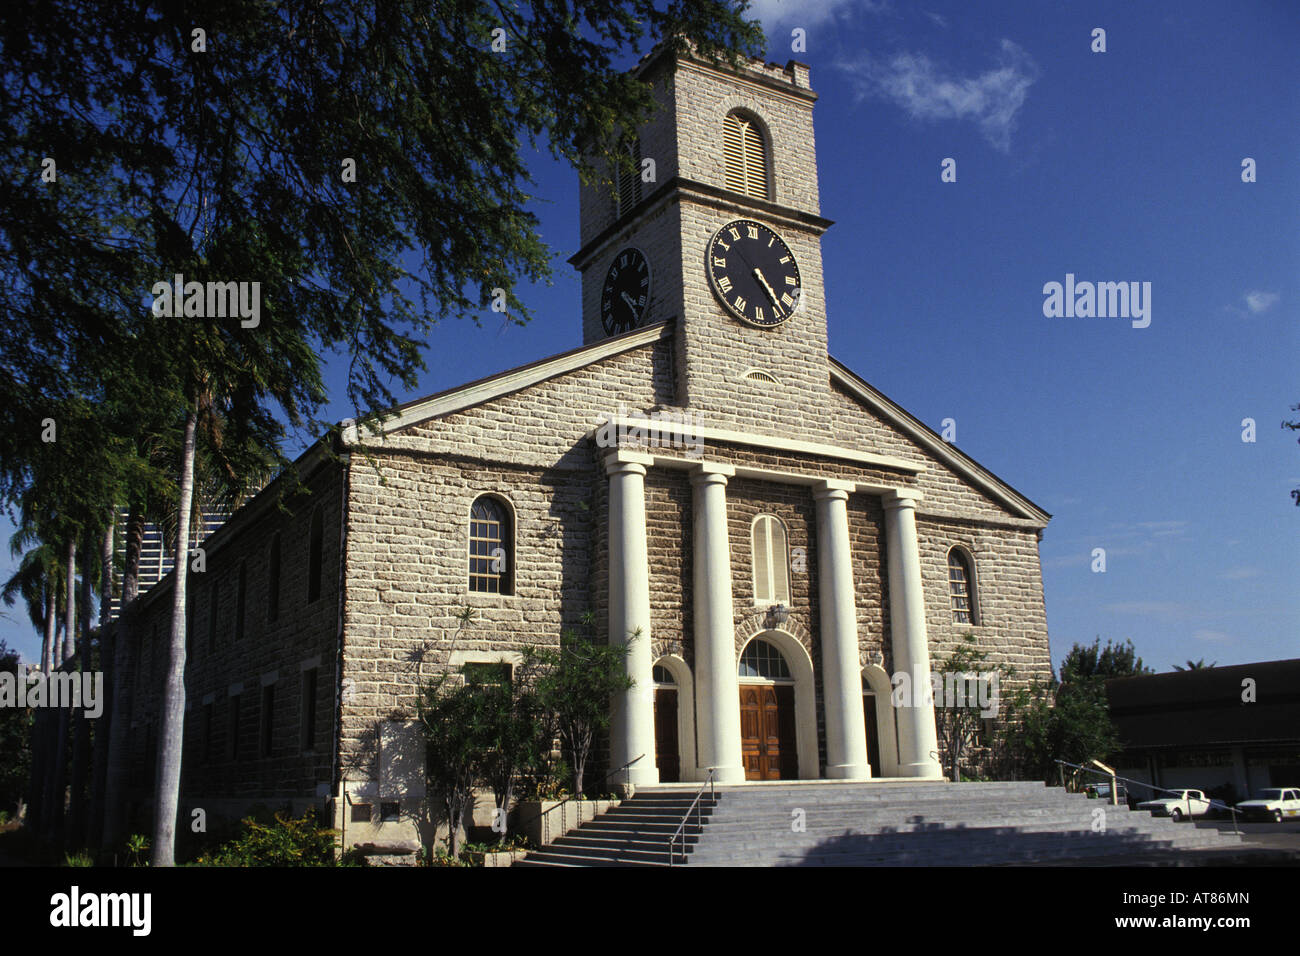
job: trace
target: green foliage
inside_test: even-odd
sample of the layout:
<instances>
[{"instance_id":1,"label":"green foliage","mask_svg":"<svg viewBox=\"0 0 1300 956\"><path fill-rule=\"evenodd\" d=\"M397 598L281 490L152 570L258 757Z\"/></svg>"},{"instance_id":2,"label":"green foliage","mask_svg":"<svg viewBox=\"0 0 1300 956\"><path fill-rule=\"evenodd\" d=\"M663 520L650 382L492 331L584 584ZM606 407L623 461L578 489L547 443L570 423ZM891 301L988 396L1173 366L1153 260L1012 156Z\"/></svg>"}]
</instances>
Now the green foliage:
<instances>
[{"instance_id":1,"label":"green foliage","mask_svg":"<svg viewBox=\"0 0 1300 956\"><path fill-rule=\"evenodd\" d=\"M629 646L596 643L585 635L571 630L565 630L558 650L529 648L524 659L539 672L534 686L542 710L548 714L568 755L574 778L574 793L583 793L585 767L593 744L598 735L608 729L611 717L611 697L633 686L633 680L627 675L625 660ZM629 641L644 639L639 634L630 636Z\"/></svg>"},{"instance_id":2,"label":"green foliage","mask_svg":"<svg viewBox=\"0 0 1300 956\"><path fill-rule=\"evenodd\" d=\"M1154 673L1154 669L1144 666L1130 639L1122 643L1108 641L1104 649L1100 647L1100 637L1091 645L1075 644L1061 664L1060 678L1063 685L1096 678L1103 680Z\"/></svg>"},{"instance_id":3,"label":"green foliage","mask_svg":"<svg viewBox=\"0 0 1300 956\"><path fill-rule=\"evenodd\" d=\"M150 848L150 842L145 835L136 833L128 837L125 843L125 855L128 867L140 867L145 865L145 858Z\"/></svg>"},{"instance_id":4,"label":"green foliage","mask_svg":"<svg viewBox=\"0 0 1300 956\"><path fill-rule=\"evenodd\" d=\"M991 666L988 661L988 653L980 649L972 633L966 632L962 641L947 658L939 663L934 672L946 683L935 689L938 695L945 688L948 675L969 675L970 679L961 685L963 692L961 705L949 707L946 701L937 698L935 709L937 735L944 765L950 780L962 781L961 760L976 744L981 723L984 718L975 686L975 678L982 673L996 672L1000 694L1004 682L1014 677L1016 672L1014 667Z\"/></svg>"},{"instance_id":5,"label":"green foliage","mask_svg":"<svg viewBox=\"0 0 1300 956\"><path fill-rule=\"evenodd\" d=\"M207 866L335 866L338 832L320 825L318 812L309 811L296 819L277 813L270 824L249 817L241 821L242 834L213 851L199 857L196 864Z\"/></svg>"},{"instance_id":6,"label":"green foliage","mask_svg":"<svg viewBox=\"0 0 1300 956\"><path fill-rule=\"evenodd\" d=\"M417 715L423 729L426 742L426 772L430 790L442 798L443 818L448 828L448 844L451 858L456 859L459 828L472 798L472 787L481 774L484 758L494 738L499 718L499 698L492 685L464 683L459 674L442 673L427 680L417 701Z\"/></svg>"},{"instance_id":7,"label":"green foliage","mask_svg":"<svg viewBox=\"0 0 1300 956\"><path fill-rule=\"evenodd\" d=\"M1300 429L1300 420L1294 420L1292 421L1286 421L1282 422L1282 427L1295 431ZM1289 493L1293 498L1296 505L1300 507L1300 487L1292 489ZM1291 411L1300 411L1300 404L1290 406Z\"/></svg>"},{"instance_id":8,"label":"green foliage","mask_svg":"<svg viewBox=\"0 0 1300 956\"><path fill-rule=\"evenodd\" d=\"M1104 761L1120 748L1120 741L1109 714L1104 682L1109 679L1151 672L1135 654L1131 643L1108 645L1100 650L1099 641L1090 646L1076 644L1067 655L1061 669L1064 682L1036 683L1015 695L1008 709L1008 719L1000 735L1000 742L1017 774L1053 783L1059 779L1058 759L1081 765L1093 759Z\"/></svg>"},{"instance_id":9,"label":"green foliage","mask_svg":"<svg viewBox=\"0 0 1300 956\"><path fill-rule=\"evenodd\" d=\"M33 713L32 708L0 707L0 809L0 824L7 818L10 810L17 812L18 803L28 786L30 778ZM23 669L16 652L8 648L4 641L0 639L0 672L9 672L19 679Z\"/></svg>"},{"instance_id":10,"label":"green foliage","mask_svg":"<svg viewBox=\"0 0 1300 956\"><path fill-rule=\"evenodd\" d=\"M94 867L94 861L89 852L85 851L74 853L68 853L65 855L64 866L69 867Z\"/></svg>"}]
</instances>

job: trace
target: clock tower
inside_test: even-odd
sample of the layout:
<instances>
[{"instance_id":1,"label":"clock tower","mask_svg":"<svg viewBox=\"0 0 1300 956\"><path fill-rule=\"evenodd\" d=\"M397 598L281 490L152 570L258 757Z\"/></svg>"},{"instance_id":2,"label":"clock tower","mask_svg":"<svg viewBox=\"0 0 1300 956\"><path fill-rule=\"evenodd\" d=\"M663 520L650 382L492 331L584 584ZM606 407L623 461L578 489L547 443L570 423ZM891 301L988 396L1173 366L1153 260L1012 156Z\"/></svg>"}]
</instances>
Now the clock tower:
<instances>
[{"instance_id":1,"label":"clock tower","mask_svg":"<svg viewBox=\"0 0 1300 956\"><path fill-rule=\"evenodd\" d=\"M810 89L808 66L792 61L783 67L750 59L739 70L661 48L646 56L636 71L650 87L657 107L646 123L624 140L640 175L611 174L614 185L584 185L581 192L581 249L570 261L582 272L584 345L665 321L673 323L674 404L697 414L704 425L788 437L828 438L829 373L820 237L832 223L820 216L812 112L817 95Z\"/></svg>"}]
</instances>

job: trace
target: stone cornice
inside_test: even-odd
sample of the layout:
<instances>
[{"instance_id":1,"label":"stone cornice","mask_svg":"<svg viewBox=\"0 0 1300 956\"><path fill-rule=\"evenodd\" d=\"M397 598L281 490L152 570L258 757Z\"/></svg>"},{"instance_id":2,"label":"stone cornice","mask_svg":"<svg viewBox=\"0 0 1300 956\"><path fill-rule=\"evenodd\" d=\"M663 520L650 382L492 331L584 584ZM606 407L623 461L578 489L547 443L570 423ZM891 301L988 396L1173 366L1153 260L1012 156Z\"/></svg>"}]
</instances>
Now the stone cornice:
<instances>
[{"instance_id":1,"label":"stone cornice","mask_svg":"<svg viewBox=\"0 0 1300 956\"><path fill-rule=\"evenodd\" d=\"M900 458L804 440L757 434L706 426L690 426L669 420L657 420L649 416L608 416L604 423L592 429L588 435L600 445L602 431L609 429L615 431L615 440L627 429L635 428L644 435L651 448L657 445L680 448L693 442L708 441L750 446L764 450L813 455L851 462L856 464L917 474L926 470L926 464ZM627 446L640 451L641 445L633 443ZM736 468L739 475L741 466Z\"/></svg>"},{"instance_id":2,"label":"stone cornice","mask_svg":"<svg viewBox=\"0 0 1300 956\"><path fill-rule=\"evenodd\" d=\"M777 225L811 232L819 237L835 222L821 216L767 200L748 197L734 191L675 175L600 232L566 261L581 271L614 239L638 225L658 207L684 198L729 210L741 216L757 216Z\"/></svg>"}]
</instances>

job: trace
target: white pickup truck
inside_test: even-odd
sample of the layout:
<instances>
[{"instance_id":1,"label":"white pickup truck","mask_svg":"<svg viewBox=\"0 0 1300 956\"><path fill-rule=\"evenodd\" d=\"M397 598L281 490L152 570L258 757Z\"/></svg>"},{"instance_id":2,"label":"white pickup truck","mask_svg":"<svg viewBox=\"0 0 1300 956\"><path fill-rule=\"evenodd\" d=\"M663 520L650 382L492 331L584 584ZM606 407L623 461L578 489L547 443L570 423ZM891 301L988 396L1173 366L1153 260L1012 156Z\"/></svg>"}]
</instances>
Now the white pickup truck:
<instances>
[{"instance_id":1,"label":"white pickup truck","mask_svg":"<svg viewBox=\"0 0 1300 956\"><path fill-rule=\"evenodd\" d=\"M1185 789L1166 792L1163 796L1137 804L1137 810L1149 810L1153 816L1169 816L1176 822L1188 817L1202 816L1208 813L1211 807L1211 802L1201 790Z\"/></svg>"},{"instance_id":2,"label":"white pickup truck","mask_svg":"<svg viewBox=\"0 0 1300 956\"><path fill-rule=\"evenodd\" d=\"M1287 818L1300 818L1300 788L1274 788L1259 791L1255 798L1238 803L1235 808L1243 814L1245 819L1270 819L1275 822L1281 822Z\"/></svg>"}]
</instances>

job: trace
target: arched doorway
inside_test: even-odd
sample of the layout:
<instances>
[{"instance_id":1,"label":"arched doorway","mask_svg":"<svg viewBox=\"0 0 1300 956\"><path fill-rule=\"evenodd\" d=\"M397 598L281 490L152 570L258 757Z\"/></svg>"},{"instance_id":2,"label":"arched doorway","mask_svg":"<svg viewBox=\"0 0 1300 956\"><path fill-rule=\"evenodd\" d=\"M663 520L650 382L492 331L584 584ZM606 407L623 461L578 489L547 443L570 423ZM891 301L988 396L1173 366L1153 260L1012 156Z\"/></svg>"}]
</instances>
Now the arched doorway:
<instances>
[{"instance_id":1,"label":"arched doorway","mask_svg":"<svg viewBox=\"0 0 1300 956\"><path fill-rule=\"evenodd\" d=\"M797 779L799 775L799 759L796 720L795 680L784 656L775 644L761 638L754 638L746 646L740 657L739 670L742 760L747 780Z\"/></svg>"},{"instance_id":2,"label":"arched doorway","mask_svg":"<svg viewBox=\"0 0 1300 956\"><path fill-rule=\"evenodd\" d=\"M864 667L862 672L864 716L866 727L869 761L873 777L884 776L889 777L898 776L898 759L897 734L894 711L891 698L892 686L888 675L880 665L871 664Z\"/></svg>"},{"instance_id":3,"label":"arched doorway","mask_svg":"<svg viewBox=\"0 0 1300 956\"><path fill-rule=\"evenodd\" d=\"M694 705L694 683L690 669L683 658L675 654L667 654L656 660L652 667L654 699L655 761L659 770L661 782L689 781L702 779L696 764L696 751ZM673 757L676 757L676 771L673 770Z\"/></svg>"},{"instance_id":4,"label":"arched doorway","mask_svg":"<svg viewBox=\"0 0 1300 956\"><path fill-rule=\"evenodd\" d=\"M681 781L681 758L679 742L679 707L680 697L677 683L671 671L661 663L653 666L654 694L655 759L658 772L658 779L662 783Z\"/></svg>"}]
</instances>

